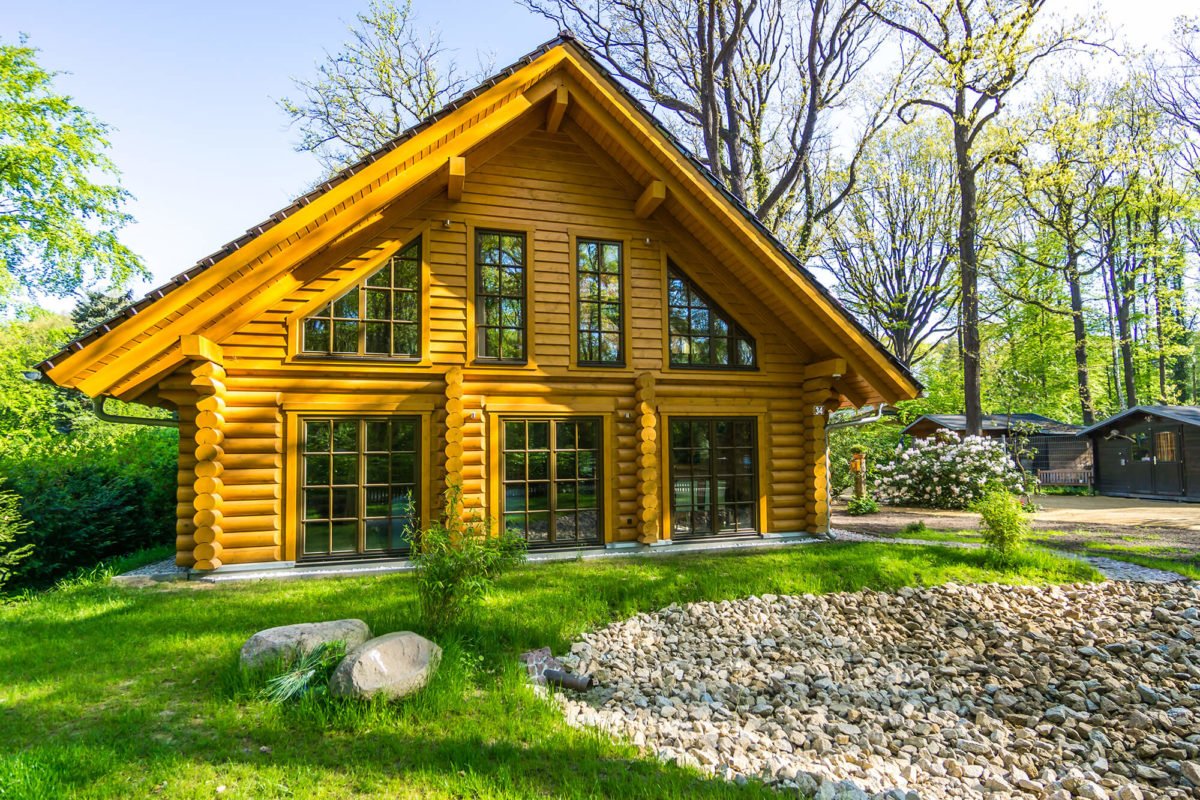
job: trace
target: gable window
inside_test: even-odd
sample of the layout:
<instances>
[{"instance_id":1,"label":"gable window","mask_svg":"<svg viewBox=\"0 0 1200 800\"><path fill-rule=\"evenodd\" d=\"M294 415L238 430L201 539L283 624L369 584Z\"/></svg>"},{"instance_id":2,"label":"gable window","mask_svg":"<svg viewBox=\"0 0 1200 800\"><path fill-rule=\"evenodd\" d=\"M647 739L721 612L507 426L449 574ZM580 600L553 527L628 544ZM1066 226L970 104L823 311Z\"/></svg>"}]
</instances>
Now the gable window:
<instances>
[{"instance_id":1,"label":"gable window","mask_svg":"<svg viewBox=\"0 0 1200 800\"><path fill-rule=\"evenodd\" d=\"M577 269L578 335L577 359L580 364L607 365L623 365L623 298L622 285L623 271L621 242L579 239L576 248Z\"/></svg>"},{"instance_id":2,"label":"gable window","mask_svg":"<svg viewBox=\"0 0 1200 800\"><path fill-rule=\"evenodd\" d=\"M477 350L478 358L501 361L522 362L527 359L526 336L526 238L524 233L493 231L478 231L476 235L476 290L475 294Z\"/></svg>"},{"instance_id":3,"label":"gable window","mask_svg":"<svg viewBox=\"0 0 1200 800\"><path fill-rule=\"evenodd\" d=\"M406 358L420 358L420 276L421 242L419 238L390 259L385 265L354 287L304 320L302 350L305 354L321 354L335 356L372 356Z\"/></svg>"},{"instance_id":4,"label":"gable window","mask_svg":"<svg viewBox=\"0 0 1200 800\"><path fill-rule=\"evenodd\" d=\"M670 338L670 365L676 367L721 368L749 369L756 366L755 344L753 339L672 263L668 270L668 295Z\"/></svg>"}]
</instances>

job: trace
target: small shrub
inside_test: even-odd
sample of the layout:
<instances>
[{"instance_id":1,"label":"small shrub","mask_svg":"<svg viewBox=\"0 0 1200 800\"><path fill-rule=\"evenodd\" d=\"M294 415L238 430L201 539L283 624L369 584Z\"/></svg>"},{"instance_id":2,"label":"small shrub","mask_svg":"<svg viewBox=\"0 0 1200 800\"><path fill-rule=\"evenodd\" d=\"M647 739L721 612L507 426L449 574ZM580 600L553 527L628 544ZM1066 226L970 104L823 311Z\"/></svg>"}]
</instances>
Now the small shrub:
<instances>
[{"instance_id":1,"label":"small shrub","mask_svg":"<svg viewBox=\"0 0 1200 800\"><path fill-rule=\"evenodd\" d=\"M1030 532L1030 525L1019 498L1001 488L990 488L981 499L974 505L974 509L980 514L983 525L983 537L990 554L1003 563L1010 562L1021 549Z\"/></svg>"},{"instance_id":2,"label":"small shrub","mask_svg":"<svg viewBox=\"0 0 1200 800\"><path fill-rule=\"evenodd\" d=\"M1031 490L1037 480L1021 472L1016 466L1002 441L983 437L967 437L961 440L953 433L941 430L935 437L915 440L908 448L898 447L892 459L876 465L876 487L879 498L888 504L951 509L965 509L981 499L991 486L996 486L1013 493L1024 494Z\"/></svg>"},{"instance_id":3,"label":"small shrub","mask_svg":"<svg viewBox=\"0 0 1200 800\"><path fill-rule=\"evenodd\" d=\"M910 522L901 529L900 533L905 534L912 535L928 533L930 529L923 520L918 520L920 521Z\"/></svg>"},{"instance_id":4,"label":"small shrub","mask_svg":"<svg viewBox=\"0 0 1200 800\"><path fill-rule=\"evenodd\" d=\"M327 691L330 677L347 652L343 642L322 643L310 650L303 651L286 663L282 671L267 679L265 686L262 691L262 697L273 704L280 705L308 696L324 695Z\"/></svg>"},{"instance_id":5,"label":"small shrub","mask_svg":"<svg viewBox=\"0 0 1200 800\"><path fill-rule=\"evenodd\" d=\"M23 541L30 523L21 516L19 509L20 497L12 492L0 491L0 592L14 573L19 563L29 555L33 548L32 544Z\"/></svg>"},{"instance_id":6,"label":"small shrub","mask_svg":"<svg viewBox=\"0 0 1200 800\"><path fill-rule=\"evenodd\" d=\"M848 514L854 516L858 516L878 513L879 509L878 504L874 498L868 495L861 497L857 497L851 498L848 502Z\"/></svg>"},{"instance_id":7,"label":"small shrub","mask_svg":"<svg viewBox=\"0 0 1200 800\"><path fill-rule=\"evenodd\" d=\"M507 530L494 537L480 524L467 522L462 519L460 499L456 490L448 492L446 513L442 519L420 534L418 548L412 559L415 563L420 614L425 625L430 631L439 632L471 617L482 599L504 570L521 562L525 555L525 541L518 534Z\"/></svg>"}]
</instances>

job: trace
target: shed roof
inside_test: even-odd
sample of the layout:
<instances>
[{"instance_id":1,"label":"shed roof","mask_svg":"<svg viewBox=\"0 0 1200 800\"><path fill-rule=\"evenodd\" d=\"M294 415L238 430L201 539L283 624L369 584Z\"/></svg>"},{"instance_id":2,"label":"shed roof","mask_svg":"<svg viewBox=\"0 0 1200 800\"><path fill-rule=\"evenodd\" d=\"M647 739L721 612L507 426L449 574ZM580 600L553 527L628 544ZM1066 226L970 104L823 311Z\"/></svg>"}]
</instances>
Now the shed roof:
<instances>
[{"instance_id":1,"label":"shed roof","mask_svg":"<svg viewBox=\"0 0 1200 800\"><path fill-rule=\"evenodd\" d=\"M1151 415L1200 428L1200 407L1196 406L1140 405L1121 412L1080 431L1078 435L1082 436L1105 429L1129 417L1140 414L1145 415Z\"/></svg>"},{"instance_id":2,"label":"shed roof","mask_svg":"<svg viewBox=\"0 0 1200 800\"><path fill-rule=\"evenodd\" d=\"M1012 413L1014 414L983 415L983 430L992 432L1009 431L1016 423L1026 423L1036 426L1038 435L1075 435L1082 430L1082 426L1066 423L1033 413ZM905 434L925 420L948 430L962 431L966 429L966 415L940 414L921 415L901 432Z\"/></svg>"}]
</instances>

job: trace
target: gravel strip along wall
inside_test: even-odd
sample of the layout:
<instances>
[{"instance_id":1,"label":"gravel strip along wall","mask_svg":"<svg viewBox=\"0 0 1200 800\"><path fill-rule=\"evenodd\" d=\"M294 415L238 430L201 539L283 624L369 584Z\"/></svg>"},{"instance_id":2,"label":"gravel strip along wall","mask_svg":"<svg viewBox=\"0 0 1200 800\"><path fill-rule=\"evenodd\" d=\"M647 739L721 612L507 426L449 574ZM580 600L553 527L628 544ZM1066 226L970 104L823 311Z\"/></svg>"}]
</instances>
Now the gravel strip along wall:
<instances>
[{"instance_id":1,"label":"gravel strip along wall","mask_svg":"<svg viewBox=\"0 0 1200 800\"><path fill-rule=\"evenodd\" d=\"M595 675L602 685L583 696L555 695L571 724L597 727L647 747L661 757L735 780L752 777L827 799L877 796L936 798L973 797L1105 798L1200 797L1200 583L1110 583L1042 588L981 585L791 597L761 596L744 600L673 606L589 633L573 646L569 666Z\"/></svg>"}]
</instances>

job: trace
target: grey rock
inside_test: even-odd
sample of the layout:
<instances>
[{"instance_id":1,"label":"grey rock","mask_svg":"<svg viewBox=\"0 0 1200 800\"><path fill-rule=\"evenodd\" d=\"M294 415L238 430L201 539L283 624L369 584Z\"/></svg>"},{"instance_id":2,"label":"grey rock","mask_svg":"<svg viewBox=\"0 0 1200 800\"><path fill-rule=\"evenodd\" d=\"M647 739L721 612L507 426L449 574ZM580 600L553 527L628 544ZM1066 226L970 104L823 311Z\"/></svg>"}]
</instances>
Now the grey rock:
<instances>
[{"instance_id":1,"label":"grey rock","mask_svg":"<svg viewBox=\"0 0 1200 800\"><path fill-rule=\"evenodd\" d=\"M257 632L246 641L240 650L240 661L243 667L255 668L279 661L290 659L303 652L308 652L321 645L342 642L349 651L371 638L371 631L364 621L355 618L313 623L303 623L274 627Z\"/></svg>"},{"instance_id":2,"label":"grey rock","mask_svg":"<svg viewBox=\"0 0 1200 800\"><path fill-rule=\"evenodd\" d=\"M336 697L352 697L365 699L380 695L392 699L401 698L424 687L432 677L442 653L438 645L412 632L397 632L371 639L351 651L336 668L330 680L330 693Z\"/></svg>"}]
</instances>

